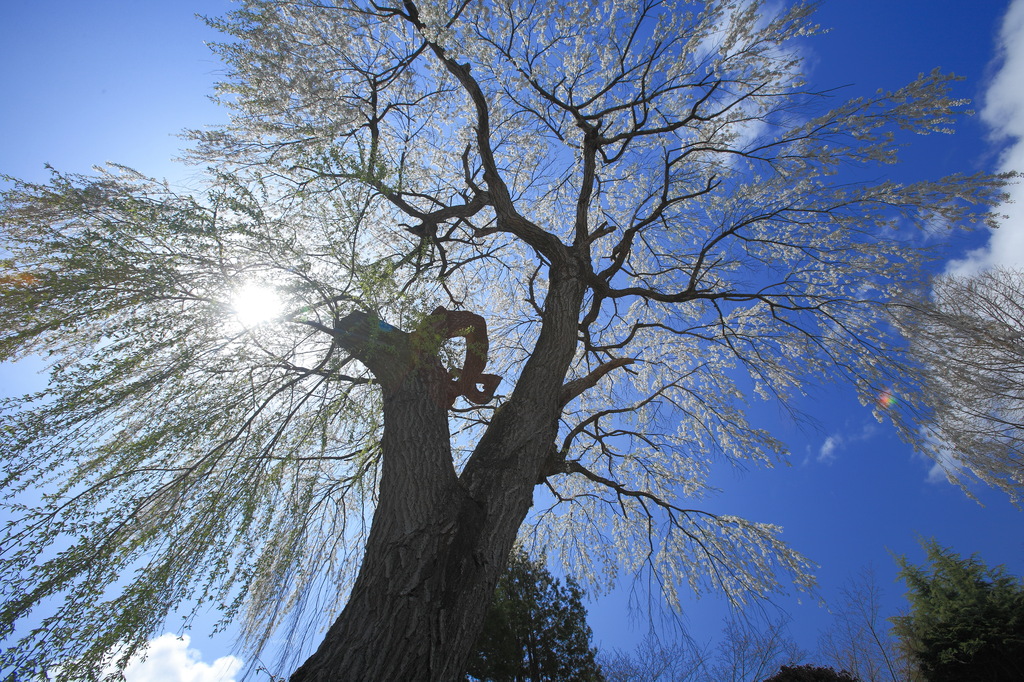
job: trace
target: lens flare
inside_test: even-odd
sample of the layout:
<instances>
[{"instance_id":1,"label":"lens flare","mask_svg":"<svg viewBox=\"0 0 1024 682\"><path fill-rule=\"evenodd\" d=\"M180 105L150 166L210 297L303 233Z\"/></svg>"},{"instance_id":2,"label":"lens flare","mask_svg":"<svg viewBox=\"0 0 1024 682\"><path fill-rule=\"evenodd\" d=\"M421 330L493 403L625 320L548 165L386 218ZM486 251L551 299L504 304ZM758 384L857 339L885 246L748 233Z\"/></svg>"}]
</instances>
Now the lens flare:
<instances>
[{"instance_id":1,"label":"lens flare","mask_svg":"<svg viewBox=\"0 0 1024 682\"><path fill-rule=\"evenodd\" d=\"M877 403L881 408L886 409L894 405L897 401L896 396L892 393L890 389L886 388L880 392Z\"/></svg>"}]
</instances>

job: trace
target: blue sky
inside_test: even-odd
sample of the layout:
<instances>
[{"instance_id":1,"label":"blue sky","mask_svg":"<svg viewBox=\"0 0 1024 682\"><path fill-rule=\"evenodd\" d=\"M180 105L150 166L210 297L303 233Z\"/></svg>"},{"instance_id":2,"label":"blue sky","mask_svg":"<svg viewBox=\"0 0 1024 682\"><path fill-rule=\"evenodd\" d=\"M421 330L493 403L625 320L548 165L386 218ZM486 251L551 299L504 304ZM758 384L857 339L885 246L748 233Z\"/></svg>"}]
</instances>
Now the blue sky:
<instances>
[{"instance_id":1,"label":"blue sky","mask_svg":"<svg viewBox=\"0 0 1024 682\"><path fill-rule=\"evenodd\" d=\"M113 161L186 185L195 170L170 163L182 144L174 135L181 129L219 123L225 114L206 99L221 67L203 43L217 37L194 13L217 15L230 6L223 0L184 2L95 1L87 3L56 0L44 3L5 2L0 31L0 172L41 181L46 162L63 171L87 172L92 165ZM964 554L978 553L991 564L1005 564L1011 572L1024 575L1024 515L999 494L981 487L973 488L983 507L949 484L846 391L822 378L802 404L817 424L795 424L775 408L759 406L758 418L792 447L792 466L768 471L719 471L715 482L724 493L708 502L715 510L784 525L786 540L819 564L820 596L833 599L842 583L863 567L872 566L886 595L886 615L894 615L903 603L891 553L922 559L917 536L932 537ZM896 88L935 66L964 76L956 93L973 100L979 114L963 123L955 135L915 138L893 175L903 180L1024 165L1024 145L1012 145L1024 132L1024 104L1013 99L1016 82L1024 89L1024 70L1012 60L1000 61L1000 33L1009 0L824 0L817 16L829 33L806 41L804 47L814 87L850 86L840 93L849 96ZM630 615L624 590L589 604L596 643L605 648L631 647L647 633L647 621L640 611ZM966 270L995 262L1024 264L1024 216L1010 206L1011 219L988 249L989 234L979 233L950 243L951 258L965 258L974 249ZM811 600L781 597L776 604L792 613L792 631L802 648L814 650L819 630L830 623L830 615ZM698 641L712 640L721 629L725 606L711 597L687 604L685 621ZM0 394L14 393L36 381L31 363L0 368ZM192 632L192 644L208 663L229 653L230 639ZM1005 42L1024 45L1024 0L1016 0ZM134 681L184 678L139 676ZM216 679L211 668L195 679ZM196 665L182 654L180 666Z\"/></svg>"}]
</instances>

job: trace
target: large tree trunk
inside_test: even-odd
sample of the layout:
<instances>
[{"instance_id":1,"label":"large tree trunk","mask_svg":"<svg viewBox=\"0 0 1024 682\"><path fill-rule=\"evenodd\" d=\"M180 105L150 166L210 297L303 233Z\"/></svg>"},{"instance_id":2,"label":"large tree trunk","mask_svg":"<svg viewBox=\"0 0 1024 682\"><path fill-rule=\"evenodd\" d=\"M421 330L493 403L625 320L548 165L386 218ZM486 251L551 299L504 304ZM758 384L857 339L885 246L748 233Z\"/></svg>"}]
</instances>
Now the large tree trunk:
<instances>
[{"instance_id":1,"label":"large tree trunk","mask_svg":"<svg viewBox=\"0 0 1024 682\"><path fill-rule=\"evenodd\" d=\"M384 394L383 468L379 496L363 563L348 603L317 651L293 676L291 680L435 680L456 678L462 663L436 644L473 640L475 623L465 623L461 614L489 601L486 559L479 556L476 548L485 514L484 506L470 497L456 478L451 459L443 384L427 366L412 371L397 392Z\"/></svg>"},{"instance_id":2,"label":"large tree trunk","mask_svg":"<svg viewBox=\"0 0 1024 682\"><path fill-rule=\"evenodd\" d=\"M291 676L292 682L357 680L367 682L443 681L460 679L519 528L532 503L533 489L557 433L560 389L573 354L582 286L565 281L556 302L554 281L549 292L545 320L536 349L507 403L497 411L461 476L454 471L447 418L449 378L430 347L426 352L417 338L362 315L346 318L336 333L339 343L364 362L380 381L384 395L383 467L378 502L361 569L346 607L316 652Z\"/></svg>"}]
</instances>

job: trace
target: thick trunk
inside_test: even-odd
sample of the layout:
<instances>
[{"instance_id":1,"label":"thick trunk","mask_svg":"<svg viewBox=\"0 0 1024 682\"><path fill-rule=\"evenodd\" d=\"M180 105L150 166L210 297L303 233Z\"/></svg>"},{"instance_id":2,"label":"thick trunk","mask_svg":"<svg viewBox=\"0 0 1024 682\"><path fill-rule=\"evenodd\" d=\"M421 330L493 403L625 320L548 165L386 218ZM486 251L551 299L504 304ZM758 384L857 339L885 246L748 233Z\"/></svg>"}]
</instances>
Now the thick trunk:
<instances>
[{"instance_id":1,"label":"thick trunk","mask_svg":"<svg viewBox=\"0 0 1024 682\"><path fill-rule=\"evenodd\" d=\"M451 464L445 403L437 381L429 382L429 372L418 371L397 395L385 396L384 460L379 499L360 572L345 610L330 629L317 652L291 676L294 682L313 680L455 680L462 663L436 644L474 638L460 614L478 600L486 604L490 597L482 584L475 592L467 587L481 584L480 567L474 564L474 546L478 540L482 510L461 488Z\"/></svg>"},{"instance_id":2,"label":"thick trunk","mask_svg":"<svg viewBox=\"0 0 1024 682\"><path fill-rule=\"evenodd\" d=\"M452 383L432 352L423 353L423 340L364 318L347 322L335 337L378 376L384 392L383 468L378 503L361 569L347 605L315 653L291 677L292 682L459 680L482 624L496 584L532 500L533 487L557 431L559 390L572 357L581 292L579 287L567 287L558 301L552 301L553 286L546 306L563 322L551 328L546 317L537 351L525 368L511 399L496 414L460 478L452 465L447 415Z\"/></svg>"}]
</instances>

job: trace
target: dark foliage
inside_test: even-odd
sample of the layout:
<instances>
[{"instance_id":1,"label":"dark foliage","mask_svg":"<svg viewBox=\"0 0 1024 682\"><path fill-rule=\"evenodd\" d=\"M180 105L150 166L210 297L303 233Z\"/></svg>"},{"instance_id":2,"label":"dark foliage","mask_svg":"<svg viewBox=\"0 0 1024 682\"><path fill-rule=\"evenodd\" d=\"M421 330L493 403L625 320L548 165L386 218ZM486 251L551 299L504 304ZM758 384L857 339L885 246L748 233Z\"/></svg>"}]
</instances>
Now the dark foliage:
<instances>
[{"instance_id":1,"label":"dark foliage","mask_svg":"<svg viewBox=\"0 0 1024 682\"><path fill-rule=\"evenodd\" d=\"M775 675L763 682L859 682L858 679L845 670L838 672L832 668L807 664L802 665L783 665Z\"/></svg>"},{"instance_id":2,"label":"dark foliage","mask_svg":"<svg viewBox=\"0 0 1024 682\"><path fill-rule=\"evenodd\" d=\"M923 543L930 566L918 567L900 556L901 577L909 587L910 614L893 619L896 633L920 676L929 682L961 682L965 680L984 680L988 682L1018 682L1024 679L1024 585L1019 578L1007 575L1003 567L988 568L975 554L965 559L931 539Z\"/></svg>"},{"instance_id":3,"label":"dark foliage","mask_svg":"<svg viewBox=\"0 0 1024 682\"><path fill-rule=\"evenodd\" d=\"M570 577L564 586L545 569L542 563L531 561L525 553L517 550L513 552L506 570L499 582L468 668L468 678L498 682L556 680L600 681L604 680L595 659L596 651L590 645L592 633L586 622L586 610L582 603L583 592Z\"/></svg>"}]
</instances>

